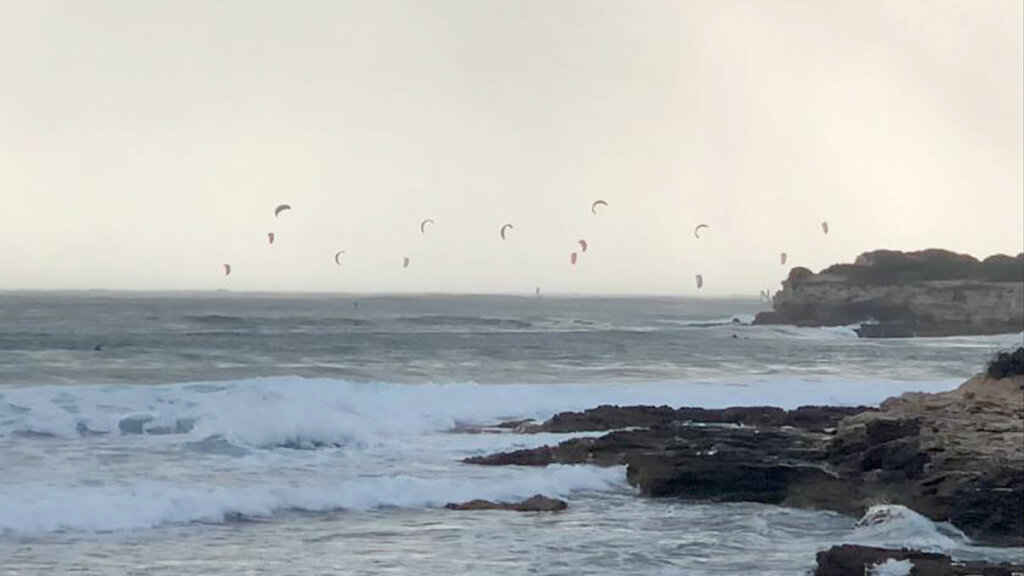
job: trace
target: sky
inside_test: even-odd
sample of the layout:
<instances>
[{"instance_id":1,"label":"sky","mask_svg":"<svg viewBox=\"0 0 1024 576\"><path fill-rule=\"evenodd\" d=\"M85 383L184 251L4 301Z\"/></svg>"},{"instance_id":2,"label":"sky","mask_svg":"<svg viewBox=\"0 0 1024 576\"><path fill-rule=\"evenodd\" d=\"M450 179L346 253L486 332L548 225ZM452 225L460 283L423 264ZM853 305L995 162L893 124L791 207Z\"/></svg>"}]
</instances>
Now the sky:
<instances>
[{"instance_id":1,"label":"sky","mask_svg":"<svg viewBox=\"0 0 1024 576\"><path fill-rule=\"evenodd\" d=\"M1024 4L1018 0L866 0L858 3L805 0L300 1L226 0L0 0L0 289L68 289L534 293L620 294L751 295L778 287L791 265L819 269L872 249L946 248L979 256L1024 250ZM590 244L575 267L568 261L580 237ZM515 225L504 242L497 233L505 222ZM283 202L294 208L275 219L274 207ZM427 217L437 222L422 235L418 223ZM592 215L590 205L599 198L609 205ZM702 222L710 226L696 240L692 229Z\"/></svg>"}]
</instances>

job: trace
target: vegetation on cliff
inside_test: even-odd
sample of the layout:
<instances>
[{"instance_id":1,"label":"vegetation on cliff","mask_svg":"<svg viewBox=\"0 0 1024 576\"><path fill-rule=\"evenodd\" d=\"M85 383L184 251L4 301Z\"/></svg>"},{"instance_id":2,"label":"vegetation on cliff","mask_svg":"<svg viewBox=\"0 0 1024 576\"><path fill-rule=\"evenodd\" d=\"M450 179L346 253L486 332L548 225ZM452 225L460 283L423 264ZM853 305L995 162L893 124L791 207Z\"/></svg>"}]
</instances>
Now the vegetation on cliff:
<instances>
[{"instance_id":1,"label":"vegetation on cliff","mask_svg":"<svg viewBox=\"0 0 1024 576\"><path fill-rule=\"evenodd\" d=\"M940 249L928 249L914 252L904 252L889 250L878 250L861 254L853 264L836 264L821 271L823 275L843 276L847 282L858 284L881 285L908 284L932 281L1024 282L1024 252L1014 257L1001 254L993 255L981 261L971 256Z\"/></svg>"}]
</instances>

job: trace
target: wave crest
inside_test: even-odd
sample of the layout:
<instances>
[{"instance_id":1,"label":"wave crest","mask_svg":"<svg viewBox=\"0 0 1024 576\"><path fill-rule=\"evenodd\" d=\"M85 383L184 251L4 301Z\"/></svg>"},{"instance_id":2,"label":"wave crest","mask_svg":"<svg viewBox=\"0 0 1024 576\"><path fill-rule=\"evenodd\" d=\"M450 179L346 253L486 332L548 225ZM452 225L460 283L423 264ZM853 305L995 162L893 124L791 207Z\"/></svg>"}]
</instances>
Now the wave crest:
<instances>
[{"instance_id":1,"label":"wave crest","mask_svg":"<svg viewBox=\"0 0 1024 576\"><path fill-rule=\"evenodd\" d=\"M249 518L265 518L284 511L328 512L342 510L365 510L384 507L417 508L439 508L450 502L460 502L479 498L500 501L520 500L538 493L565 498L575 491L601 491L625 488L625 468L600 468L585 466L553 466L548 468L522 470L520 474L498 479L428 479L403 476L342 480L329 486L303 487L264 485L230 487L210 485L186 488L155 482L113 486L15 487L0 494L0 532L21 534L72 531L106 532L150 528L162 525L198 522L220 523Z\"/></svg>"}]
</instances>

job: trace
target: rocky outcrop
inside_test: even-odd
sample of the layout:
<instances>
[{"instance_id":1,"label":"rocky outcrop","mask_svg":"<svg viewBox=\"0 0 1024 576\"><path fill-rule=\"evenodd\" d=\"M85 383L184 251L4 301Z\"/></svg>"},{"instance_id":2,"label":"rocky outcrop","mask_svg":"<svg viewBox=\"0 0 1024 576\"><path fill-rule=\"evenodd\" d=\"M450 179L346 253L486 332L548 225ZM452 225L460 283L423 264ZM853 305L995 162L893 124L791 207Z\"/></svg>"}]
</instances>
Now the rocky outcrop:
<instances>
[{"instance_id":1,"label":"rocky outcrop","mask_svg":"<svg viewBox=\"0 0 1024 576\"><path fill-rule=\"evenodd\" d=\"M754 324L790 324L802 326L831 326L864 323L858 333L863 337L941 336L1021 332L1024 327L1024 253L1014 257L998 255L979 261L970 256L941 250L928 250L908 253L880 250L861 254L853 264L834 265L816 274L805 268L794 268L773 298L773 311L757 314Z\"/></svg>"},{"instance_id":2,"label":"rocky outcrop","mask_svg":"<svg viewBox=\"0 0 1024 576\"><path fill-rule=\"evenodd\" d=\"M910 574L916 576L1015 576L1024 573L1024 567L1017 565L955 562L947 555L904 549L889 549L851 545L842 545L817 553L817 566L813 576L863 576L867 574L877 574L877 568L891 562L909 564Z\"/></svg>"},{"instance_id":3,"label":"rocky outcrop","mask_svg":"<svg viewBox=\"0 0 1024 576\"><path fill-rule=\"evenodd\" d=\"M568 505L564 500L549 498L539 494L517 503L496 502L478 499L462 503L447 503L445 509L465 511L480 510L504 510L524 512L548 512L561 511L567 509Z\"/></svg>"},{"instance_id":4,"label":"rocky outcrop","mask_svg":"<svg viewBox=\"0 0 1024 576\"><path fill-rule=\"evenodd\" d=\"M791 411L766 408L737 408L714 410L602 406L585 412L560 414L537 428L551 431L616 430L597 438L575 438L556 445L465 459L471 464L544 466L550 464L627 465L627 479L645 495L720 501L749 501L834 510L857 516L878 502L904 505L935 520L948 520L972 538L986 543L1021 546L1024 542L1024 375L995 379L981 373L953 391L939 394L910 393L884 401L880 410L807 407Z\"/></svg>"},{"instance_id":5,"label":"rocky outcrop","mask_svg":"<svg viewBox=\"0 0 1024 576\"><path fill-rule=\"evenodd\" d=\"M767 503L802 505L801 486L813 486L819 492L833 481L834 474L828 470L827 432L774 424L754 425L694 421L689 409L681 409L690 419L668 421L650 428L618 430L597 438L574 438L556 445L469 458L463 461L470 464L541 466L561 464L627 465L627 480L648 496L673 496L715 501L751 501ZM727 413L738 419L758 420L764 413L764 408L731 408ZM839 484L831 499L846 512L857 515L861 510L843 505L846 495ZM726 411L705 411L715 420ZM815 421L812 428L824 428L828 422ZM834 425L842 416L828 419ZM603 412L614 411L612 407L601 407ZM636 408L622 408L624 414Z\"/></svg>"},{"instance_id":6,"label":"rocky outcrop","mask_svg":"<svg viewBox=\"0 0 1024 576\"><path fill-rule=\"evenodd\" d=\"M732 424L748 426L767 426L784 427L789 426L819 431L835 427L842 418L873 408L863 407L804 406L788 411L775 407L743 407L719 409L709 409L684 407L676 409L666 406L634 406L624 407L603 405L580 412L566 412L557 414L543 424L518 428L525 432L545 432L560 433L614 430L635 427L652 427L691 422L710 424Z\"/></svg>"},{"instance_id":7,"label":"rocky outcrop","mask_svg":"<svg viewBox=\"0 0 1024 576\"><path fill-rule=\"evenodd\" d=\"M887 498L889 502L903 504L933 519L949 520L971 537L992 542L1021 545L1024 538L1024 376L996 379L981 373L954 390L938 394L910 393L884 401L881 411L856 415L841 421L830 447L830 461L841 475L859 480L858 493L865 499Z\"/></svg>"}]
</instances>

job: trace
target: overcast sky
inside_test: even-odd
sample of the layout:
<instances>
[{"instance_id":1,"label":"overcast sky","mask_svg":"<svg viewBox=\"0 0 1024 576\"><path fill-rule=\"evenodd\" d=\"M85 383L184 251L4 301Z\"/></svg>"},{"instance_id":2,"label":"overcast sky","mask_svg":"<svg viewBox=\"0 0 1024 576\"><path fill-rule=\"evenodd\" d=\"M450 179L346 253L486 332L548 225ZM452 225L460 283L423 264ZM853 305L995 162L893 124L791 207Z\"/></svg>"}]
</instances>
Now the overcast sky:
<instances>
[{"instance_id":1,"label":"overcast sky","mask_svg":"<svg viewBox=\"0 0 1024 576\"><path fill-rule=\"evenodd\" d=\"M870 249L943 247L976 255L1021 251L1024 243L1024 2L917 0L830 2L817 0L521 1L88 1L0 0L0 289L41 288L502 292L643 293L695 295L694 274L704 274L704 295L755 294L785 277L778 253L788 251L791 264L818 269ZM578 237L591 245L574 268L568 261ZM284 201L295 208L275 220L272 209ZM600 197L610 206L593 216L589 205ZM516 227L503 242L497 232L506 221ZM711 225L698 241L691 232L699 222ZM425 235L418 230L423 218L437 220ZM348 252L337 267L331 258L341 248Z\"/></svg>"}]
</instances>

